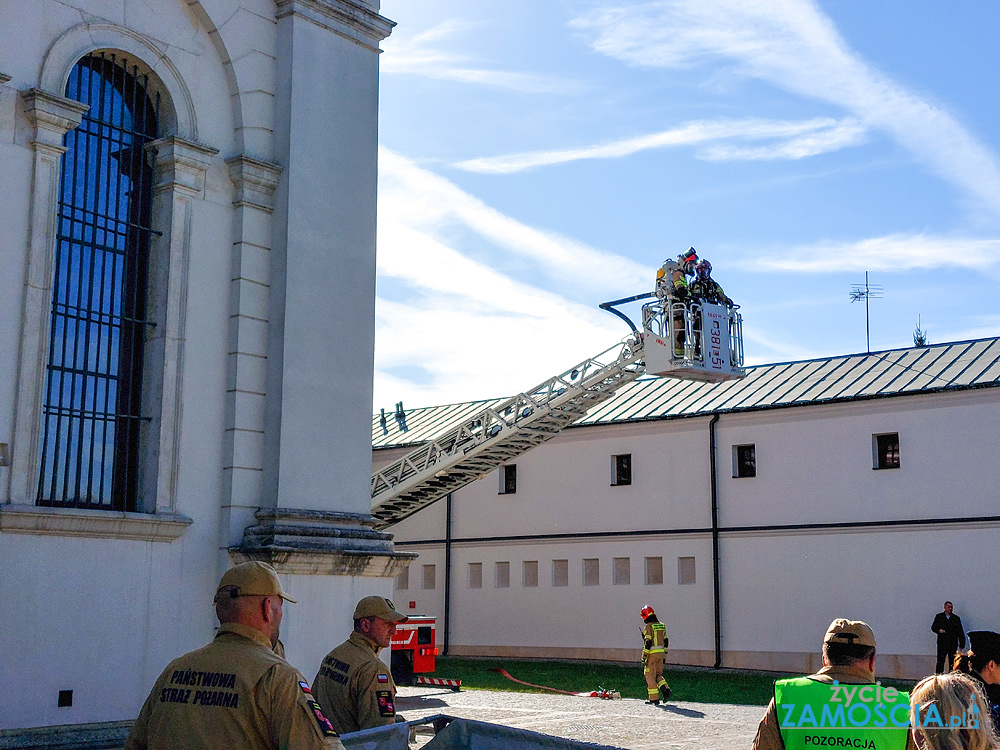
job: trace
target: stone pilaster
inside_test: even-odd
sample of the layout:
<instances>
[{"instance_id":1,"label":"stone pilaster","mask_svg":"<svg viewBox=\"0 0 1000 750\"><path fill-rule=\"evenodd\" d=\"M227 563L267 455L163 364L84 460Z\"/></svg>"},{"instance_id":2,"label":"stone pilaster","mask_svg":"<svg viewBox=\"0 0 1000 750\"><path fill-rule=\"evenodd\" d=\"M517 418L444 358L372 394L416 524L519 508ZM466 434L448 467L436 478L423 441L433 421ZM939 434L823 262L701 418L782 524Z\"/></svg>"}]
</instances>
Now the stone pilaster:
<instances>
[{"instance_id":1,"label":"stone pilaster","mask_svg":"<svg viewBox=\"0 0 1000 750\"><path fill-rule=\"evenodd\" d=\"M226 160L234 189L233 206L235 210L230 289L229 343L228 352L223 503L222 546L228 547L239 542L246 527L254 524L254 514L263 502L261 494L264 444L264 415L266 387L266 351L268 331L273 198L281 173L281 167L245 156L238 156Z\"/></svg>"},{"instance_id":2,"label":"stone pilaster","mask_svg":"<svg viewBox=\"0 0 1000 750\"><path fill-rule=\"evenodd\" d=\"M16 503L33 504L36 498L41 434L40 419L48 350L54 255L56 239L61 159L67 149L63 144L65 134L79 125L89 106L39 89L21 91L24 112L34 130L34 136L30 143L33 152L32 181L29 209L29 235L24 296L22 308L22 334L17 385L9 496Z\"/></svg>"},{"instance_id":3,"label":"stone pilaster","mask_svg":"<svg viewBox=\"0 0 1000 750\"><path fill-rule=\"evenodd\" d=\"M192 215L195 202L203 198L207 170L218 151L211 147L173 136L148 143L147 149L154 159L154 194L152 210L154 221L161 231L153 235L150 256L150 308L156 325L147 339L144 374L143 398L160 396L159 408L150 409L152 417L146 439L147 455L158 457L145 463L144 494L148 504L151 487L155 489L155 506L141 508L147 512L167 513L174 508L182 411L182 387Z\"/></svg>"}]
</instances>

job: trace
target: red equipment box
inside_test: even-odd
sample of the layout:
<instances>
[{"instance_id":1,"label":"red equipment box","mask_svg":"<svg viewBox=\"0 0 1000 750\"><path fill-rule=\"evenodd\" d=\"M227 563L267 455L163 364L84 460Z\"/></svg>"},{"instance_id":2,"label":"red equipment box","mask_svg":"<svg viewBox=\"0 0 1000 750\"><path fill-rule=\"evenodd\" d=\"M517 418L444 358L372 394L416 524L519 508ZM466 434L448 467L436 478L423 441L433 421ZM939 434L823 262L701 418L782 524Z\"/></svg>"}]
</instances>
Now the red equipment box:
<instances>
[{"instance_id":1,"label":"red equipment box","mask_svg":"<svg viewBox=\"0 0 1000 750\"><path fill-rule=\"evenodd\" d=\"M397 624L396 633L391 642L391 670L394 682L398 685L412 685L414 674L432 673L435 669L435 658L438 654L435 635L436 620L433 616L409 616L407 622Z\"/></svg>"}]
</instances>

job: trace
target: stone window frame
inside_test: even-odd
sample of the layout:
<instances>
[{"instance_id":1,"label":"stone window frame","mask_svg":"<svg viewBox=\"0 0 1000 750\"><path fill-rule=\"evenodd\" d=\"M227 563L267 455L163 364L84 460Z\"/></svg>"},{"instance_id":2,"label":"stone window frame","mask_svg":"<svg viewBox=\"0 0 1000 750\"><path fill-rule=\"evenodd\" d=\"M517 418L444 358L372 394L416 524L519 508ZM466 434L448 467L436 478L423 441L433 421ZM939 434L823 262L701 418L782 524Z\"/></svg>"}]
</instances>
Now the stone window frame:
<instances>
[{"instance_id":1,"label":"stone window frame","mask_svg":"<svg viewBox=\"0 0 1000 750\"><path fill-rule=\"evenodd\" d=\"M30 143L33 154L27 259L10 472L6 504L0 504L0 530L4 532L170 542L181 536L192 521L175 510L187 282L193 202L203 199L206 173L218 150L199 143L193 101L176 68L151 41L132 30L108 23L84 23L64 33L47 51L38 86L20 92L24 113L34 131ZM159 92L169 104L162 110L161 131L169 134L148 145L154 164L153 222L160 235L154 238L150 253L163 261L159 270L168 281L158 293L162 326L156 357L165 364L155 371L152 397L157 399L147 454L157 456L144 466L147 491L143 513L36 506L42 429L41 416L47 362L59 184L64 134L79 125L87 106L63 96L70 73L80 59L101 50L115 51L150 74L149 93Z\"/></svg>"}]
</instances>

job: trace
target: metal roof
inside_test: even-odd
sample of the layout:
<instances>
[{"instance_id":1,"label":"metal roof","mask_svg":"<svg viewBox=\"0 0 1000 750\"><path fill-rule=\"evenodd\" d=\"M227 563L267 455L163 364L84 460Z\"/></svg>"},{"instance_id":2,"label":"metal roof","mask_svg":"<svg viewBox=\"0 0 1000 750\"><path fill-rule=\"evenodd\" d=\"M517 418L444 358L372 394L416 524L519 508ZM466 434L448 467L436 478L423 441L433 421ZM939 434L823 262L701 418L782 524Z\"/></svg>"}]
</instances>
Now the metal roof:
<instances>
[{"instance_id":1,"label":"metal roof","mask_svg":"<svg viewBox=\"0 0 1000 750\"><path fill-rule=\"evenodd\" d=\"M625 386L610 399L598 405L573 426L580 426L690 417L715 413L768 409L976 388L1000 386L1000 337L908 348L747 367L745 379L716 384L646 376ZM379 414L373 416L372 444L375 449L414 445L430 439L459 419L468 418L485 407L501 403L505 398L412 409L405 411L405 431L392 413L386 413L386 429L381 427Z\"/></svg>"}]
</instances>

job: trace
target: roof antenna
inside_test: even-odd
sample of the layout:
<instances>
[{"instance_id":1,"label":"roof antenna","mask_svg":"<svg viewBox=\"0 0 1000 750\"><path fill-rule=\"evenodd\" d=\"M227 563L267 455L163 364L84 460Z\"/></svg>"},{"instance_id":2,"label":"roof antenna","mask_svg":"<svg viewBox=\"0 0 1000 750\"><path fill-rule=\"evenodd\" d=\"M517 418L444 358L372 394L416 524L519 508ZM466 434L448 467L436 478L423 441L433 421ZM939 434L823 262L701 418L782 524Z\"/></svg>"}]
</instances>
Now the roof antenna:
<instances>
[{"instance_id":1,"label":"roof antenna","mask_svg":"<svg viewBox=\"0 0 1000 750\"><path fill-rule=\"evenodd\" d=\"M864 300L866 309L866 340L867 352L871 354L870 345L870 333L869 298L883 298L883 290L881 285L869 285L868 272L865 271L865 285L852 285L852 289L850 293L851 303Z\"/></svg>"}]
</instances>

